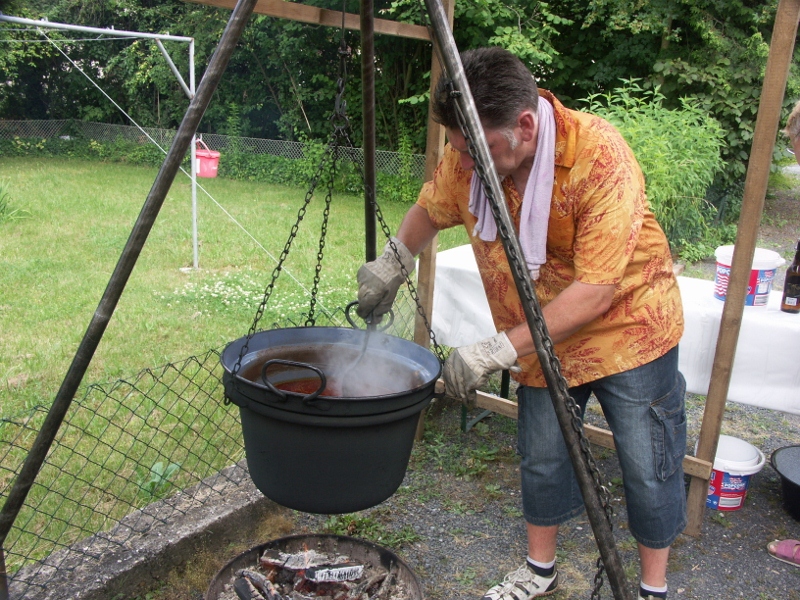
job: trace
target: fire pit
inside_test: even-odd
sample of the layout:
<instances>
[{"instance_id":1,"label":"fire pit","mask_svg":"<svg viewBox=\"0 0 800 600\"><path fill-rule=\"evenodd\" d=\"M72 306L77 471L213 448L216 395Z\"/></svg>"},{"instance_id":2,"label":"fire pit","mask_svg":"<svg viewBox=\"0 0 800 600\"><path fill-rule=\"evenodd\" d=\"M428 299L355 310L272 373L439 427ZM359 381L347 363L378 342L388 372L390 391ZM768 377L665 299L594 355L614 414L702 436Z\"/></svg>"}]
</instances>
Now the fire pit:
<instances>
[{"instance_id":1,"label":"fire pit","mask_svg":"<svg viewBox=\"0 0 800 600\"><path fill-rule=\"evenodd\" d=\"M350 537L331 535L296 535L273 540L244 552L224 566L214 577L205 595L205 600L316 600L423 600L420 584L409 567L391 551L369 542Z\"/></svg>"}]
</instances>

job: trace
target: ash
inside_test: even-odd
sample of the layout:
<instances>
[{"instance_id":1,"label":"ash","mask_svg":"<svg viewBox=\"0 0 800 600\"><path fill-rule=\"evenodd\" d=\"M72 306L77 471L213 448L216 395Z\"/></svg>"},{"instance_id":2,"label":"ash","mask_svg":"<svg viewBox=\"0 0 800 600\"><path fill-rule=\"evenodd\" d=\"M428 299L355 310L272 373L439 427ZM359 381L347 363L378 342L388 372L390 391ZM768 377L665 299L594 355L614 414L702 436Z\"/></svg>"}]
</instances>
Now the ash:
<instances>
[{"instance_id":1,"label":"ash","mask_svg":"<svg viewBox=\"0 0 800 600\"><path fill-rule=\"evenodd\" d=\"M394 564L390 570L370 562L357 562L344 555L321 553L312 549L292 554L269 548L260 558L256 566L236 571L219 596L217 600L412 600L406 586L397 576L398 567Z\"/></svg>"}]
</instances>

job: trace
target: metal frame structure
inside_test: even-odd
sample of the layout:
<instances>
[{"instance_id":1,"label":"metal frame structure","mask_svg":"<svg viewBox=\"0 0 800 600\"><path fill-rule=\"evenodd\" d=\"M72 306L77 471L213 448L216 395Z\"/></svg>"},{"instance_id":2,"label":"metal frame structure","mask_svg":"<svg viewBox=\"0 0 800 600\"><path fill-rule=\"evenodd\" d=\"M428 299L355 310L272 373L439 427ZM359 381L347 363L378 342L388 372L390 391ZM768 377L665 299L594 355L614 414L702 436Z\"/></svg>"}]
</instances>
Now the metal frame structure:
<instances>
[{"instance_id":1,"label":"metal frame structure","mask_svg":"<svg viewBox=\"0 0 800 600\"><path fill-rule=\"evenodd\" d=\"M45 28L96 34L101 37L108 36L154 40L165 60L190 102L195 94L195 39L190 37L129 31L76 25L8 16L0 13L0 21L12 23L39 28ZM198 236L197 220L197 174L196 141L193 140L191 147L192 213L193 269L199 268ZM189 81L188 85L161 41L175 41L189 44Z\"/></svg>"},{"instance_id":2,"label":"metal frame structure","mask_svg":"<svg viewBox=\"0 0 800 600\"><path fill-rule=\"evenodd\" d=\"M256 0L239 0L222 35L217 48L192 99L137 219L107 286L82 339L58 392L0 511L0 600L9 600L8 580L4 559L3 545L31 489L75 396L77 390L96 351L163 204L189 147L194 142L196 130L214 94L252 12Z\"/></svg>"},{"instance_id":3,"label":"metal frame structure","mask_svg":"<svg viewBox=\"0 0 800 600\"><path fill-rule=\"evenodd\" d=\"M199 3L228 8L235 4L229 21L195 95L191 96L191 102L104 293L50 410L0 512L0 600L9 600L2 545L22 506L96 350L188 147L192 146L193 170L195 132L254 8L266 15L265 9L296 11L299 5L275 0L191 0ZM748 278L767 187L773 147L800 17L800 0L780 0L775 22L745 185L745 191L729 286L722 318L710 388L701 430L695 473L686 470L693 477L689 495L689 524L685 532L695 536L700 534L711 464L717 446L743 310ZM419 274L421 299L427 315L431 315L436 239L421 256ZM431 120L429 111L426 180L431 176L443 150L443 129ZM516 418L516 405L500 398L479 393L478 405ZM375 32L371 1L361 2L360 32L369 38ZM613 447L611 432L599 431L599 436L587 435L591 441ZM453 1L446 3L438 19L452 24ZM414 337L419 344L428 345L429 337L419 324ZM435 85L441 71L435 57L432 61L431 86ZM362 69L372 68L372 56L366 52ZM348 15L328 10L346 24ZM382 33L402 35L396 26ZM97 30L105 34L122 35L116 30ZM413 37L429 40L415 29ZM305 9L320 11L303 6L303 20L309 18ZM51 27L52 23L34 21L33 24ZM128 34L156 38L156 34ZM365 128L370 126L365 115Z\"/></svg>"}]
</instances>

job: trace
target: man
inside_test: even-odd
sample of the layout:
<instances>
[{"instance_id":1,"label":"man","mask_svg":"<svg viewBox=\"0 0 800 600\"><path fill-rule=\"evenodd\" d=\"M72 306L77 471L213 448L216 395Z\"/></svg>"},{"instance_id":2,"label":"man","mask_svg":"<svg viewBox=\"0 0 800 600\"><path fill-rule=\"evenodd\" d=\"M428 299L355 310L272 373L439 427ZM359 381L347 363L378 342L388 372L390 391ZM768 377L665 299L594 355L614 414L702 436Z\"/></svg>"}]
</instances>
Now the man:
<instances>
[{"instance_id":1,"label":"man","mask_svg":"<svg viewBox=\"0 0 800 600\"><path fill-rule=\"evenodd\" d=\"M641 571L639 596L645 600L666 599L666 571L670 545L686 525L682 463L686 442L684 403L685 384L677 368L677 345L683 330L682 308L667 241L648 207L641 170L628 146L612 126L598 117L566 109L550 92L538 90L530 72L515 56L497 47L464 52L462 61L489 147L531 273L547 327L572 395L583 410L592 392L598 400L614 435L623 475L630 530L638 543ZM408 271L414 268L414 258L442 228L463 224L468 230L498 335L453 351L444 366L447 393L468 402L492 372L511 368L519 385L518 449L521 456L522 495L528 542L527 562L486 593L484 600L525 600L554 593L559 583L555 562L558 525L583 512L583 503L504 251L478 182L473 180L473 163L459 127L447 80L438 82L433 113L450 140L432 181L427 183L382 256L359 269L359 314L377 316L389 309L403 278L392 245ZM544 197L545 219L536 219Z\"/></svg>"}]
</instances>

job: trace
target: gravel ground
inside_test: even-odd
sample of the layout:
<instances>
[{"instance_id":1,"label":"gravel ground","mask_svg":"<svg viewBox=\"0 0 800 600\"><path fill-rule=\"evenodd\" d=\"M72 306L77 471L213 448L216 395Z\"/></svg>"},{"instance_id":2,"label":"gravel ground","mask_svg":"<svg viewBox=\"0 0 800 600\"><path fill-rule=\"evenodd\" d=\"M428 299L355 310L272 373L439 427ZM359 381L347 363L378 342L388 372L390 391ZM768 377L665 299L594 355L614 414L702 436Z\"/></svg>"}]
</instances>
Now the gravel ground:
<instances>
[{"instance_id":1,"label":"gravel ground","mask_svg":"<svg viewBox=\"0 0 800 600\"><path fill-rule=\"evenodd\" d=\"M521 507L513 420L493 414L465 435L460 431L460 408L442 402L428 414L425 443L418 445L400 492L378 507L339 520L296 513L292 533L333 532L361 536L368 532L377 543L387 543L417 572L428 600L452 600L478 597L524 560L525 536ZM770 558L764 548L770 540L789 536L800 537L800 525L783 509L779 476L768 464L751 482L744 508L737 511L706 511L701 538L679 536L671 556L668 578L671 598L701 599L724 598L773 599L800 599L800 570ZM562 579L562 589L551 597L557 600L589 598L598 551L585 515L564 526L560 534L558 561ZM747 440L767 454L784 445L799 443L798 428L800 418L736 404L729 406L722 432ZM620 489L621 477L614 452L594 447L595 458L612 492L615 511L614 528L618 551L631 584L638 582L637 548L625 525L625 505ZM688 396L690 422L699 423L703 407L701 398ZM593 401L589 408L587 420L603 426L603 419ZM690 430L690 446L696 441L699 429ZM607 582L601 597L613 598ZM410 530L416 539L408 541Z\"/></svg>"},{"instance_id":2,"label":"gravel ground","mask_svg":"<svg viewBox=\"0 0 800 600\"><path fill-rule=\"evenodd\" d=\"M404 483L394 496L374 509L335 518L277 509L268 522L255 524L250 538L210 557L198 557L196 573L180 572L165 587L146 598L199 599L215 569L244 549L283 535L306 533L334 533L369 539L398 553L418 575L427 600L476 599L524 560L526 543L519 491L518 459L515 452L516 421L497 415L488 416L466 433L461 433L461 406L439 400L427 412L424 442L416 444ZM779 476L768 463L751 481L744 507L734 512L706 509L701 538L681 535L673 546L668 575L671 599L709 599L800 600L800 569L772 559L765 550L768 541L789 537L800 538L800 526L783 507ZM553 600L589 598L598 552L588 520L583 515L561 528L557 559L562 583ZM729 402L721 432L750 442L768 456L783 445L800 444L800 417ZM790 262L800 231L800 167L796 175L789 170L786 184L769 189L757 245L777 251ZM614 451L593 447L595 458L613 496L615 543L632 587L639 579L636 545L627 530L625 504L621 492L621 476ZM691 452L699 434L704 398L688 394L689 436L687 451ZM713 259L685 267L685 276L714 279L715 263ZM587 422L606 426L594 400L587 409ZM785 270L780 269L773 285L781 290ZM600 597L613 598L607 581Z\"/></svg>"},{"instance_id":3,"label":"gravel ground","mask_svg":"<svg viewBox=\"0 0 800 600\"><path fill-rule=\"evenodd\" d=\"M526 543L519 491L514 421L494 414L465 435L460 432L460 408L442 404L428 415L425 443L417 446L402 490L387 502L348 521L349 531L336 522L335 532L355 534L377 522L387 529L386 539L405 528L413 530L420 539L394 547L419 576L429 600L478 598L524 560ZM800 538L800 526L783 507L780 478L768 463L751 481L745 506L737 511L706 510L701 538L681 535L673 547L668 576L671 598L785 600L800 599L800 569L772 559L764 549L769 541L787 537ZM800 167L785 168L786 182L768 191L757 246L776 250L790 263L800 232ZM729 402L721 432L749 441L768 456L783 445L800 444L800 417ZM558 558L562 581L561 591L551 596L556 600L589 598L598 551L586 516L561 527ZM615 539L631 585L638 582L638 563L635 542L627 531L625 506L621 491L621 476L614 452L594 446L595 456L613 494L616 513L614 521ZM687 395L690 429L687 451L691 453L699 434L704 398ZM333 523L320 517L297 515L295 530L313 532ZM714 279L714 258L686 267L685 276ZM604 420L596 404L588 406L587 421L604 427ZM786 270L781 268L774 282L774 289L781 290ZM602 597L613 598L607 582Z\"/></svg>"}]
</instances>

